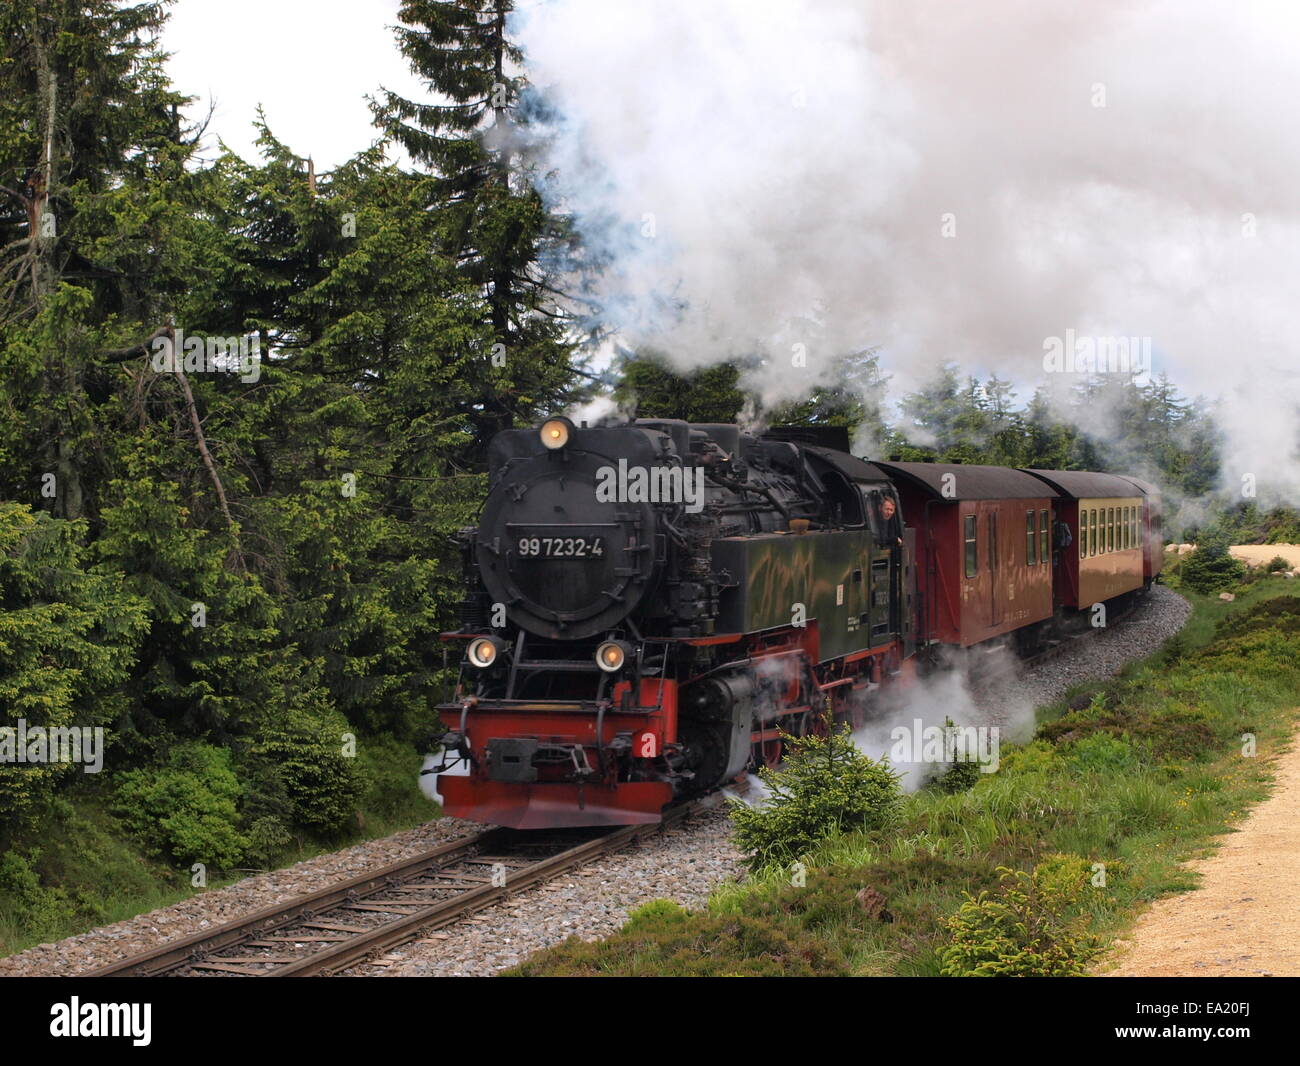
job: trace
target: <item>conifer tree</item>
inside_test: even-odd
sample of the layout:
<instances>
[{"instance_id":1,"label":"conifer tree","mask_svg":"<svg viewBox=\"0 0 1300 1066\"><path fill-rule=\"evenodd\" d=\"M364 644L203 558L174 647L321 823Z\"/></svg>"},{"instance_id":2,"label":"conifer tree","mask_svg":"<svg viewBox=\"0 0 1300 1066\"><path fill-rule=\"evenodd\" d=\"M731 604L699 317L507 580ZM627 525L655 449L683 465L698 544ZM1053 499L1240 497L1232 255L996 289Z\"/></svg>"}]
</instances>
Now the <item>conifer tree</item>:
<instances>
[{"instance_id":1,"label":"conifer tree","mask_svg":"<svg viewBox=\"0 0 1300 1066\"><path fill-rule=\"evenodd\" d=\"M582 379L575 372L573 331L577 326L560 291L560 274L571 239L563 220L547 208L534 182L533 166L525 149L527 82L522 72L523 55L508 33L514 0L406 0L399 11L398 47L429 86L435 99L418 102L384 90L372 104L377 123L432 175L428 202L436 218L441 249L454 260L457 277L469 287L479 307L479 327L452 357L459 392L465 394L464 417L473 437L469 457L480 456L492 434L568 405L581 390Z\"/></svg>"},{"instance_id":2,"label":"conifer tree","mask_svg":"<svg viewBox=\"0 0 1300 1066\"><path fill-rule=\"evenodd\" d=\"M99 409L109 394L120 337L140 338L154 326L159 302L183 283L184 265L175 257L172 236L180 221L176 206L193 140L182 132L177 109L186 102L166 82L157 35L166 17L161 1L122 5L109 0L13 0L0 8L0 261L0 362L9 408L20 413L0 428L0 455L6 459L0 487L12 497L72 518L94 513L94 494L105 473Z\"/></svg>"}]
</instances>

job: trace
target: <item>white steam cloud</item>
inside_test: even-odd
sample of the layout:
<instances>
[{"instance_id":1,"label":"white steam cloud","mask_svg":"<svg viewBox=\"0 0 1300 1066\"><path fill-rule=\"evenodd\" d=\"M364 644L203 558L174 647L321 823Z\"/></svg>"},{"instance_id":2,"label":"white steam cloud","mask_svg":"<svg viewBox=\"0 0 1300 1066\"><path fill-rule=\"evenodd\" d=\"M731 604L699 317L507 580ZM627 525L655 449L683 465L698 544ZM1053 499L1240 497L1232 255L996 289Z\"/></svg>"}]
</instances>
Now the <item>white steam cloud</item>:
<instances>
[{"instance_id":1,"label":"white steam cloud","mask_svg":"<svg viewBox=\"0 0 1300 1066\"><path fill-rule=\"evenodd\" d=\"M979 375L993 370L1029 389L1044 381L1044 342L1066 334L1151 338L1155 373L1165 370L1185 393L1223 396L1227 485L1254 473L1261 501L1300 500L1300 375L1291 320L1300 268L1300 152L1295 103L1300 97L1300 13L1290 3L986 1L871 3L860 0L555 0L524 6L516 25L533 80L559 112L544 165L557 179L550 193L574 213L588 245L609 258L596 294L625 343L658 347L685 369L758 352L767 361L750 382L768 402L795 397L833 373L834 356L877 344L898 393L911 389L948 359Z\"/></svg>"}]
</instances>

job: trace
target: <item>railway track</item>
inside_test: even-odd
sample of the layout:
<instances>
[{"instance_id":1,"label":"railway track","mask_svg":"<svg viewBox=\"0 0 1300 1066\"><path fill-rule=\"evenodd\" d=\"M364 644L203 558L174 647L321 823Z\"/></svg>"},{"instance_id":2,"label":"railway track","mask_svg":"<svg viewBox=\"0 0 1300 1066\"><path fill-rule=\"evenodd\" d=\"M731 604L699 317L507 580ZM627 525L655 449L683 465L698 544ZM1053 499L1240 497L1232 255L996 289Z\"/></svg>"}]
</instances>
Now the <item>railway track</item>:
<instances>
[{"instance_id":1,"label":"railway track","mask_svg":"<svg viewBox=\"0 0 1300 1066\"><path fill-rule=\"evenodd\" d=\"M355 965L371 955L457 921L494 903L622 848L679 821L702 805L697 801L669 809L660 823L593 830L561 830L543 835L503 829L488 830L256 912L216 927L85 972L84 977L159 976L213 977L328 976Z\"/></svg>"},{"instance_id":2,"label":"railway track","mask_svg":"<svg viewBox=\"0 0 1300 1066\"><path fill-rule=\"evenodd\" d=\"M690 812L720 800L721 793L669 809L660 823L599 830L560 830L545 835L495 828L443 845L416 856L328 886L202 932L96 968L80 976L313 976L334 974L384 950L456 922L503 899L607 855L685 818ZM1056 658L1089 633L1084 632L1006 667L1012 673ZM1130 608L1113 621L1122 625L1133 613ZM1001 670L981 677L981 681L997 680Z\"/></svg>"}]
</instances>

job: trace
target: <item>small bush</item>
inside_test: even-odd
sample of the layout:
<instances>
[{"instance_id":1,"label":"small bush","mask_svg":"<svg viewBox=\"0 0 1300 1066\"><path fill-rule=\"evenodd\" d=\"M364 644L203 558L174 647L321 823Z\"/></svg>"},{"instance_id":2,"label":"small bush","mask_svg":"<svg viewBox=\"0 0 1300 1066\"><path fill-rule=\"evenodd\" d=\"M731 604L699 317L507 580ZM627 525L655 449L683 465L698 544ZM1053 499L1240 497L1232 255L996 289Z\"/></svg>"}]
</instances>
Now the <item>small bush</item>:
<instances>
[{"instance_id":1,"label":"small bush","mask_svg":"<svg viewBox=\"0 0 1300 1066\"><path fill-rule=\"evenodd\" d=\"M271 867L279 856L292 841L292 836L281 820L273 816L268 815L257 818L247 829L248 844L247 857L262 867Z\"/></svg>"},{"instance_id":2,"label":"small bush","mask_svg":"<svg viewBox=\"0 0 1300 1066\"><path fill-rule=\"evenodd\" d=\"M687 917L688 912L675 901L661 898L657 898L647 902L629 912L626 928L634 928L646 923L652 924L662 920L673 921Z\"/></svg>"},{"instance_id":3,"label":"small bush","mask_svg":"<svg viewBox=\"0 0 1300 1066\"><path fill-rule=\"evenodd\" d=\"M279 718L264 724L250 753L252 762L274 769L272 777L291 807L293 825L327 833L338 831L353 817L366 785L356 759L343 755L342 739L349 730L345 719L336 713L319 707L293 708ZM267 787L268 809L276 789Z\"/></svg>"},{"instance_id":4,"label":"small bush","mask_svg":"<svg viewBox=\"0 0 1300 1066\"><path fill-rule=\"evenodd\" d=\"M1160 652L1164 665L1173 666L1182 660L1188 653L1187 641L1181 630L1168 639Z\"/></svg>"},{"instance_id":5,"label":"small bush","mask_svg":"<svg viewBox=\"0 0 1300 1066\"><path fill-rule=\"evenodd\" d=\"M1225 548L1214 546L1199 547L1183 560L1179 573L1179 581L1186 587L1194 591L1207 594L1226 589L1240 583L1246 572L1244 564L1230 555Z\"/></svg>"},{"instance_id":6,"label":"small bush","mask_svg":"<svg viewBox=\"0 0 1300 1066\"><path fill-rule=\"evenodd\" d=\"M957 749L953 746L954 758L949 762L948 767L938 779L936 785L941 791L951 794L968 791L978 782L983 772L981 764L977 760L956 758ZM950 717L945 722L945 729L951 742L957 728Z\"/></svg>"},{"instance_id":7,"label":"small bush","mask_svg":"<svg viewBox=\"0 0 1300 1066\"><path fill-rule=\"evenodd\" d=\"M1075 856L1053 856L1036 866L1032 873L1000 868L1003 884L997 893L985 891L970 897L944 924L951 935L951 942L939 952L943 976L1082 976L1101 950L1101 939L1087 931L1087 917L1068 915L1089 890L1087 861Z\"/></svg>"},{"instance_id":8,"label":"small bush","mask_svg":"<svg viewBox=\"0 0 1300 1066\"><path fill-rule=\"evenodd\" d=\"M853 743L847 725L822 737L813 735L787 739L788 754L780 771L760 770L760 777L773 794L765 805L754 809L733 801L731 815L735 827L734 839L751 871L790 864L823 840L843 832L879 829L890 823L896 815L901 794L898 777L884 760L877 762L860 752Z\"/></svg>"},{"instance_id":9,"label":"small bush","mask_svg":"<svg viewBox=\"0 0 1300 1066\"><path fill-rule=\"evenodd\" d=\"M242 790L238 779L230 767L230 751L195 742L177 746L165 767L128 771L121 776L112 807L149 853L164 856L185 866L198 861L219 868L232 868L248 849L249 839L238 830L237 802Z\"/></svg>"},{"instance_id":10,"label":"small bush","mask_svg":"<svg viewBox=\"0 0 1300 1066\"><path fill-rule=\"evenodd\" d=\"M1292 568L1286 559L1280 555L1274 557L1265 565L1264 569L1269 573L1277 573L1286 571Z\"/></svg>"}]
</instances>

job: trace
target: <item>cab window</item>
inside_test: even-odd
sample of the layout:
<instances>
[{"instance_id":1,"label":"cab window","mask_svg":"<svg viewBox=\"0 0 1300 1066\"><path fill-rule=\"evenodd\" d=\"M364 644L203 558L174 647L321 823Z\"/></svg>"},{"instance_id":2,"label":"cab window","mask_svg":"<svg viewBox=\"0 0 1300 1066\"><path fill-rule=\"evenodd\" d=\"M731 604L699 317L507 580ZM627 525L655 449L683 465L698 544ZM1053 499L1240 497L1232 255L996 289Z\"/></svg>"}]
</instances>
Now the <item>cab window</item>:
<instances>
[{"instance_id":1,"label":"cab window","mask_svg":"<svg viewBox=\"0 0 1300 1066\"><path fill-rule=\"evenodd\" d=\"M964 521L965 576L970 579L977 575L977 517L973 515L966 515Z\"/></svg>"},{"instance_id":2,"label":"cab window","mask_svg":"<svg viewBox=\"0 0 1300 1066\"><path fill-rule=\"evenodd\" d=\"M900 539L903 531L902 518L897 499L891 492L872 490L867 499L867 509L878 544L892 546Z\"/></svg>"}]
</instances>

